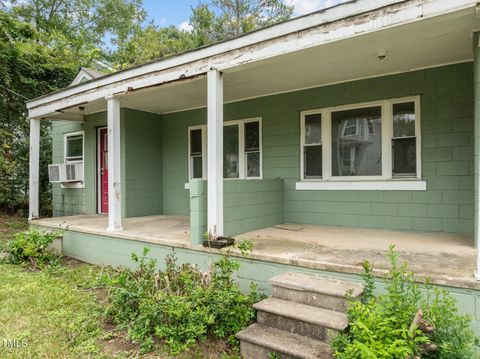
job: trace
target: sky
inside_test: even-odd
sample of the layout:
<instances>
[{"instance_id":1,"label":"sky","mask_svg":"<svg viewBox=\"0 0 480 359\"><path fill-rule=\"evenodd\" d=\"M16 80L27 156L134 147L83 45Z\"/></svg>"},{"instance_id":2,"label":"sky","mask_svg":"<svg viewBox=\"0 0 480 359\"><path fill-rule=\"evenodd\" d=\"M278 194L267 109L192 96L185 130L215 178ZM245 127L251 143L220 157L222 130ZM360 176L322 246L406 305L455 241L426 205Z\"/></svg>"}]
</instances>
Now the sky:
<instances>
[{"instance_id":1,"label":"sky","mask_svg":"<svg viewBox=\"0 0 480 359\"><path fill-rule=\"evenodd\" d=\"M191 12L191 7L196 6L200 0L143 0L144 7L148 14L149 21L153 21L157 26L167 26L172 25L188 31L191 28L188 22ZM313 12L320 9L332 6L344 1L346 0L282 0L289 5L294 6L294 16L297 16Z\"/></svg>"}]
</instances>

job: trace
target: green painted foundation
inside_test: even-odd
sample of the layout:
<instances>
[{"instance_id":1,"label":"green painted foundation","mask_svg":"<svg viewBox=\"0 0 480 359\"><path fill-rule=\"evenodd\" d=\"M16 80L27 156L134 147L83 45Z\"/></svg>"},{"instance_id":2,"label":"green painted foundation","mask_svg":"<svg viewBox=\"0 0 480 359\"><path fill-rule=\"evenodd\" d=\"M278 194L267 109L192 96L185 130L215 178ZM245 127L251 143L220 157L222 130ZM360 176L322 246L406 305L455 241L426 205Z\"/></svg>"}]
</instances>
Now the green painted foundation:
<instances>
[{"instance_id":1,"label":"green painted foundation","mask_svg":"<svg viewBox=\"0 0 480 359\"><path fill-rule=\"evenodd\" d=\"M193 246L192 249L178 248L170 246L147 243L104 236L97 236L74 231L64 231L62 247L64 255L97 265L122 266L132 267L134 264L129 257L131 253L141 254L145 247L150 249L149 256L156 259L159 268L164 268L164 259L168 254L175 253L179 263L192 263L198 265L203 271L208 268L209 263L220 258L221 252L212 253L204 250L200 247ZM329 271L315 270L301 267L245 258L239 258L241 267L237 274L237 280L243 290L247 290L252 282L256 284L261 291L268 295L270 290L268 279L276 275L289 271L311 274L357 282L361 282L361 276L354 274L337 273ZM449 291L456 299L461 312L469 315L473 318L472 327L476 334L480 337L480 291L459 288L438 286ZM378 280L377 287L380 292L383 288L382 283ZM43 229L37 225L36 229Z\"/></svg>"}]
</instances>

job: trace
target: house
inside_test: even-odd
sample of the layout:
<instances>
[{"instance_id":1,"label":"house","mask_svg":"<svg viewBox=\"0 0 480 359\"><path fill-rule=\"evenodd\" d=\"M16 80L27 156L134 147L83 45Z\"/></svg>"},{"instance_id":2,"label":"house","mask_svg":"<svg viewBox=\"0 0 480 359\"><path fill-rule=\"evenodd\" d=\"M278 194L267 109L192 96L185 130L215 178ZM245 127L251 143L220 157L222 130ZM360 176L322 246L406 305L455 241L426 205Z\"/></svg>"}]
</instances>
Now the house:
<instances>
[{"instance_id":1,"label":"house","mask_svg":"<svg viewBox=\"0 0 480 359\"><path fill-rule=\"evenodd\" d=\"M480 334L480 284L475 272L478 268L479 209L480 89L480 9L474 0L354 0L227 41L82 82L28 102L30 125L30 221L37 228L64 228L63 249L66 254L92 263L129 264L129 255L147 245L155 257L175 251L180 260L206 266L220 251L201 246L204 234L250 239L256 244L253 253L244 262L238 279L243 283L253 280L266 287L266 279L289 270L358 281L363 258L381 267L385 250L391 242L422 276L429 276L434 284L447 289L460 301L462 310L473 315L475 330ZM53 186L53 218L38 219L39 130L41 121L51 121L53 128L53 158L52 179L60 181Z\"/></svg>"}]
</instances>

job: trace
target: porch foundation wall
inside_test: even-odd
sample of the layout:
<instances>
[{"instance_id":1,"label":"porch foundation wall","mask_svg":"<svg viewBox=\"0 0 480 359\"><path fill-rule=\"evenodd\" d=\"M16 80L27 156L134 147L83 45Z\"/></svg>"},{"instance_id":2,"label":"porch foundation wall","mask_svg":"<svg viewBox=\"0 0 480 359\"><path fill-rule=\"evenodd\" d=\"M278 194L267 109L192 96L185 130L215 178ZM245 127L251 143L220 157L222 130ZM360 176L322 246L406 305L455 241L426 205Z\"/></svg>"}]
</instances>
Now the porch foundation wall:
<instances>
[{"instance_id":1,"label":"porch foundation wall","mask_svg":"<svg viewBox=\"0 0 480 359\"><path fill-rule=\"evenodd\" d=\"M69 230L64 232L62 247L64 255L97 265L125 266L130 267L135 266L130 257L131 253L141 254L145 247L150 249L149 256L156 259L159 270L165 268L165 258L168 254L175 253L179 263L192 263L198 265L203 270L207 270L209 263L220 258L222 252L211 249L207 251L194 248L177 248L173 246L148 243L104 236L93 235ZM289 271L293 272L310 274L358 282L362 281L360 275L354 274L339 273L330 271L313 269L297 266L246 258L237 258L241 263L240 270L236 273L238 283L246 292L252 282L258 286L259 290L268 295L271 289L268 279L272 277ZM480 290L467 289L436 285L438 287L449 291L457 301L460 312L471 316L473 320L472 327L478 337L480 334ZM384 287L380 279L376 279L377 292L384 292ZM36 226L37 230L43 227Z\"/></svg>"}]
</instances>

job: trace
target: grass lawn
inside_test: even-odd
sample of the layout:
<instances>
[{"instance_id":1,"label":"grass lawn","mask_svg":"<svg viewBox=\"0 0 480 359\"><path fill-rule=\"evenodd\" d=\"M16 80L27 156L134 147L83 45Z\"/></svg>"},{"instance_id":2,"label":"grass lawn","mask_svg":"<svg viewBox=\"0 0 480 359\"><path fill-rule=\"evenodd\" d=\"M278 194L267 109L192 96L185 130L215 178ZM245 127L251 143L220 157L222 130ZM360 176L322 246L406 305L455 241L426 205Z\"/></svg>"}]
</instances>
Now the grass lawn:
<instances>
[{"instance_id":1,"label":"grass lawn","mask_svg":"<svg viewBox=\"0 0 480 359\"><path fill-rule=\"evenodd\" d=\"M124 332L117 331L107 321L104 315L106 303L104 290L97 285L97 277L103 269L73 260L65 259L60 267L52 270L37 271L33 272L16 265L0 264L0 358L134 358L138 357L151 358L168 358L169 356L160 345L157 351L144 356L138 355L138 346L127 341ZM198 345L192 350L181 355L180 358L237 358L236 354L231 352L224 341L208 341ZM5 243L17 232L26 229L26 220L0 215L0 252L6 248ZM17 340L18 348L8 348L6 340Z\"/></svg>"}]
</instances>

